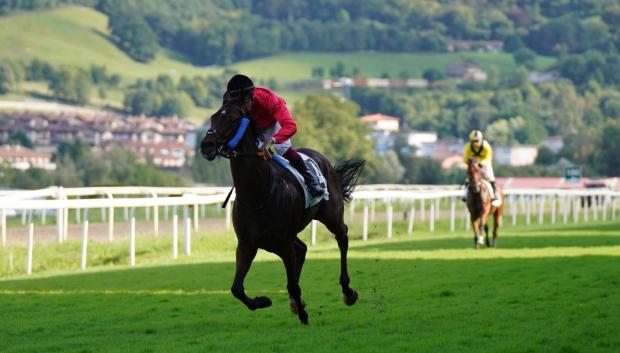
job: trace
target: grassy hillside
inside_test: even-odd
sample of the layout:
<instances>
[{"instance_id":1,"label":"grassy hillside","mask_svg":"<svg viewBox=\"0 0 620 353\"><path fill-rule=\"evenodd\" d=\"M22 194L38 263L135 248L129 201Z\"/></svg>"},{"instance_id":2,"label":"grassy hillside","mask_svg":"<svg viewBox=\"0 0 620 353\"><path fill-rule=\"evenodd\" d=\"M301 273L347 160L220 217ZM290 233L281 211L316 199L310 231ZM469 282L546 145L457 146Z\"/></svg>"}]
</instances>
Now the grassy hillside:
<instances>
[{"instance_id":1,"label":"grassy hillside","mask_svg":"<svg viewBox=\"0 0 620 353\"><path fill-rule=\"evenodd\" d=\"M465 53L434 53L430 54L396 53L362 52L364 53L289 53L243 62L233 66L236 70L252 73L255 77L264 79L275 78L280 81L291 81L307 79L311 78L311 70L315 67L323 67L326 73L339 62L343 63L349 72L355 67L362 73L371 77L380 77L383 73L387 73L392 77L397 77L402 72L406 72L415 77L421 77L424 70L433 68L443 71L446 66L453 63L469 60L476 62L484 69L489 69L493 68L499 71L515 70L515 65L511 54L503 53L481 53L477 52ZM547 67L553 63L553 59L539 56L536 61L536 65L541 68Z\"/></svg>"},{"instance_id":2,"label":"grassy hillside","mask_svg":"<svg viewBox=\"0 0 620 353\"><path fill-rule=\"evenodd\" d=\"M106 16L90 8L70 7L48 11L24 13L9 17L0 18L0 58L19 59L39 58L55 64L68 64L88 67L92 64L105 65L111 73L119 73L130 81L137 78L153 77L163 72L177 78L181 75L203 75L219 71L219 68L204 68L193 66L181 54L163 50L153 62L146 64L136 63L109 41ZM414 76L420 76L424 70L430 68L443 69L446 65L466 59L474 60L484 68L494 67L500 70L509 70L515 68L511 54L475 53L418 54L365 52L363 53L290 53L233 64L234 69L247 73L259 79L275 79L282 82L306 79L311 78L311 70L315 67L324 67L327 72L339 62L343 62L349 71L356 67L363 74L377 77L386 72L395 77L402 72L408 72ZM552 58L539 57L536 64L542 68L552 63Z\"/></svg>"},{"instance_id":3,"label":"grassy hillside","mask_svg":"<svg viewBox=\"0 0 620 353\"><path fill-rule=\"evenodd\" d=\"M203 75L213 71L193 66L185 61L181 55L163 50L153 62L145 64L135 62L113 44L108 38L107 17L103 14L89 8L74 7L40 12L30 12L0 19L0 58L17 59L39 58L54 64L67 64L88 67L92 64L105 65L109 71L121 74L125 78L131 80L142 77L153 77L158 74L165 73L175 77L182 75Z\"/></svg>"},{"instance_id":4,"label":"grassy hillside","mask_svg":"<svg viewBox=\"0 0 620 353\"><path fill-rule=\"evenodd\" d=\"M289 313L283 266L274 256L260 252L247 278L245 288L249 295L267 295L273 300L273 307L251 313L228 292L234 271L234 241L230 234L195 237L193 258L181 257L180 264L151 267L139 266L158 253L169 258L169 245L160 237L157 246L144 247L144 238L138 246L138 269L118 268L114 270L0 281L0 332L3 352L103 352L114 351L143 352L248 351L248 346L258 352L306 352L315 347L320 351L363 352L615 352L620 343L616 328L620 325L620 268L617 264L620 246L619 224L610 222L589 225L508 227L501 234L500 249L472 250L469 232L447 233L445 223L441 223L436 234L418 231L412 236L397 236L391 241L384 240L383 225L377 223L370 242L352 241L350 252L351 285L359 292L360 301L349 308L341 302L338 281L338 252L332 239L310 249L302 277L301 286L310 317L310 327L304 327ZM126 262L126 247L122 253L108 252L93 260ZM63 258L79 252L79 243L64 245ZM402 234L406 224L398 224L394 229Z\"/></svg>"}]
</instances>

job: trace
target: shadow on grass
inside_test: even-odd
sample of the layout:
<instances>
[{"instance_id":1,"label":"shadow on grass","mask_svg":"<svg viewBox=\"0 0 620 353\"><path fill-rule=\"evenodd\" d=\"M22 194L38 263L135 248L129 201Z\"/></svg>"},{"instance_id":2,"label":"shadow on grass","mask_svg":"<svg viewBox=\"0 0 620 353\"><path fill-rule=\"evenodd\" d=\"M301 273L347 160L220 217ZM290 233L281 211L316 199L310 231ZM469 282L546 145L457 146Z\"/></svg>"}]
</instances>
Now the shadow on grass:
<instances>
[{"instance_id":1,"label":"shadow on grass","mask_svg":"<svg viewBox=\"0 0 620 353\"><path fill-rule=\"evenodd\" d=\"M613 223L591 224L565 225L561 224L557 224L557 232L563 233L580 232L587 232L585 233L593 232L604 235L610 233L620 236L620 223L617 222ZM547 225L541 226L537 225L533 225L529 227L522 227L518 229L519 233L527 234L532 233L540 233L545 232L552 233L554 232L553 225ZM512 226L504 225L505 230L510 231Z\"/></svg>"},{"instance_id":2,"label":"shadow on grass","mask_svg":"<svg viewBox=\"0 0 620 353\"><path fill-rule=\"evenodd\" d=\"M620 245L620 236L530 236L525 237L521 236L500 236L498 238L498 248L511 249L530 249L554 247L588 247L611 246ZM353 247L355 251L395 251L418 250L459 249L467 249L473 247L473 235L470 237L461 237L449 238L402 241L390 243L361 245Z\"/></svg>"}]
</instances>

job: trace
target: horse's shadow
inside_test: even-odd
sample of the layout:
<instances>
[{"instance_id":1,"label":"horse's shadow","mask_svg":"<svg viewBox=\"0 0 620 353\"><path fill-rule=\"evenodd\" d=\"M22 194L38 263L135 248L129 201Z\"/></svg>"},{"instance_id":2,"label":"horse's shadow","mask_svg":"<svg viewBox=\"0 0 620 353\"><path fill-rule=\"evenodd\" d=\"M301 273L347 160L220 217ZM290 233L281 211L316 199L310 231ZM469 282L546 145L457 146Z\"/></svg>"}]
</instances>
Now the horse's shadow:
<instances>
[{"instance_id":1,"label":"horse's shadow","mask_svg":"<svg viewBox=\"0 0 620 353\"><path fill-rule=\"evenodd\" d=\"M616 246L620 245L620 236L514 236L504 236L502 239L502 248L509 249L537 249L553 247L587 247ZM458 249L466 249L470 248L470 239L463 237L455 237L432 240L420 240L400 241L392 243L361 245L352 245L354 251L370 252L389 251L405 251L409 250L426 251Z\"/></svg>"}]
</instances>

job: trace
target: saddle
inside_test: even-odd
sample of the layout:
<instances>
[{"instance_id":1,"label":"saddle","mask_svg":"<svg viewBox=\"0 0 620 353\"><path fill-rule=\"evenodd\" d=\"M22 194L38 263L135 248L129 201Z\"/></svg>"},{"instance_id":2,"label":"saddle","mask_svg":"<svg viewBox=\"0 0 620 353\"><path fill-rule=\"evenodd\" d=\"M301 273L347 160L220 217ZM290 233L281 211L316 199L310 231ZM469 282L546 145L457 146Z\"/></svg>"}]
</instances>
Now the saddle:
<instances>
[{"instance_id":1,"label":"saddle","mask_svg":"<svg viewBox=\"0 0 620 353\"><path fill-rule=\"evenodd\" d=\"M273 155L273 160L278 165L287 170L294 175L297 181L298 181L304 192L305 200L305 207L306 209L311 207L323 200L329 200L329 194L327 186L327 182L316 162L308 156L302 153L299 153L306 164L310 172L313 173L324 187L325 192L321 195L316 197L312 197L309 192L305 183L303 176L292 166L288 160L276 154Z\"/></svg>"}]
</instances>

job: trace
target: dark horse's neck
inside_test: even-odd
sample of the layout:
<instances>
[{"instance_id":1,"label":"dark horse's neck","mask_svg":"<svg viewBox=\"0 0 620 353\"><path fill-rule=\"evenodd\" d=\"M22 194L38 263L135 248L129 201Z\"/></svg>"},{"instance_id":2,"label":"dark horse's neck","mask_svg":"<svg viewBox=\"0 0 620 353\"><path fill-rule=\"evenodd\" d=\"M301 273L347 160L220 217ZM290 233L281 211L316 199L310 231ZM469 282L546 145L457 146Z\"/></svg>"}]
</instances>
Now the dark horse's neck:
<instances>
[{"instance_id":1,"label":"dark horse's neck","mask_svg":"<svg viewBox=\"0 0 620 353\"><path fill-rule=\"evenodd\" d=\"M468 169L468 178L469 182L468 199L467 203L471 213L475 215L478 215L483 206L484 199L483 197L484 187L482 184L481 178L478 171L473 168L470 161ZM479 192L475 192L472 187L472 186L477 184L480 185Z\"/></svg>"},{"instance_id":2,"label":"dark horse's neck","mask_svg":"<svg viewBox=\"0 0 620 353\"><path fill-rule=\"evenodd\" d=\"M245 205L254 209L261 208L269 192L269 179L270 177L268 165L261 157L251 155L257 151L256 142L252 126L249 126L239 144L236 151L243 155L230 160L230 167L232 176L236 190L236 199Z\"/></svg>"}]
</instances>

